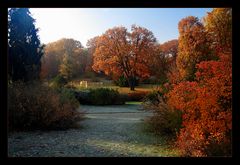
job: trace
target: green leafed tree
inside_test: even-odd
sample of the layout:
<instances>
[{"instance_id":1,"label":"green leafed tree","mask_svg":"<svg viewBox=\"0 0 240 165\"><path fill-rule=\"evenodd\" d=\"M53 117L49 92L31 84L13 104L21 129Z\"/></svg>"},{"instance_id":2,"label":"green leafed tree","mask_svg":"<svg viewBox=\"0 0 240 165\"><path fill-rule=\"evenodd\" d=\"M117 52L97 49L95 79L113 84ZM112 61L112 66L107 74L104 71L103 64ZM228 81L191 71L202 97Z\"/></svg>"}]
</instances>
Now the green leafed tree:
<instances>
[{"instance_id":1,"label":"green leafed tree","mask_svg":"<svg viewBox=\"0 0 240 165\"><path fill-rule=\"evenodd\" d=\"M28 8L11 8L8 12L8 73L10 80L15 81L19 80L28 81L38 79L40 71L41 65L41 58L43 54L43 45L41 45L38 35L38 30L35 26L35 20L32 16Z\"/></svg>"}]
</instances>

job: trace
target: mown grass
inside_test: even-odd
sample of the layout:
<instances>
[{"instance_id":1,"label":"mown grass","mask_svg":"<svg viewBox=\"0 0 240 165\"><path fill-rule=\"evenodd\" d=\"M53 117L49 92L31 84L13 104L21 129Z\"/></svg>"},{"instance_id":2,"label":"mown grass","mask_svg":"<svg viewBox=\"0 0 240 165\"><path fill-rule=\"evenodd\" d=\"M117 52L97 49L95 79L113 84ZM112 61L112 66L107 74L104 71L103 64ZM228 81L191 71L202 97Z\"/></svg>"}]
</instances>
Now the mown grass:
<instances>
[{"instance_id":1,"label":"mown grass","mask_svg":"<svg viewBox=\"0 0 240 165\"><path fill-rule=\"evenodd\" d=\"M78 90L84 91L85 90L100 88L110 88L116 90L121 94L135 93L138 92L150 92L154 90L158 87L158 85L148 84L140 84L140 85L135 87L135 91L131 91L129 87L121 87L117 86L110 81L109 80L101 79L100 82L92 82L91 79L84 79L84 81L88 81L88 83L87 87L83 86L80 85L80 81L82 81L77 79L68 83L68 86L70 86Z\"/></svg>"},{"instance_id":2,"label":"mown grass","mask_svg":"<svg viewBox=\"0 0 240 165\"><path fill-rule=\"evenodd\" d=\"M138 143L129 142L115 141L95 140L89 140L88 143L92 146L103 149L107 151L109 151L113 153L117 153L118 155L127 156L132 156L151 157L177 157L179 156L179 152L176 150L172 149L167 146L154 144L149 144L149 145Z\"/></svg>"},{"instance_id":3,"label":"mown grass","mask_svg":"<svg viewBox=\"0 0 240 165\"><path fill-rule=\"evenodd\" d=\"M128 101L124 104L129 105L141 105L143 103L139 101Z\"/></svg>"}]
</instances>

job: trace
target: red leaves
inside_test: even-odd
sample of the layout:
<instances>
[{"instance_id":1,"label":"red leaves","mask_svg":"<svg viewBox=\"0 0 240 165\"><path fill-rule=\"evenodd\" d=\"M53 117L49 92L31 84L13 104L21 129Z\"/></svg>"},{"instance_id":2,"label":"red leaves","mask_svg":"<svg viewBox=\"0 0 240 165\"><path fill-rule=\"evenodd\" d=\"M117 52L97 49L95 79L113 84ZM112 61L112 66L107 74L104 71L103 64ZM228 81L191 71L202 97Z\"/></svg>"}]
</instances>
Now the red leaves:
<instances>
[{"instance_id":1,"label":"red leaves","mask_svg":"<svg viewBox=\"0 0 240 165\"><path fill-rule=\"evenodd\" d=\"M231 61L229 56L224 56L218 61L205 61L197 65L196 81L192 82L182 82L174 86L173 90L168 93L169 103L172 106L184 112L183 119L183 123L184 127L181 131L177 142L179 146L184 152L184 154L194 156L203 156L212 149L210 146L214 145L219 147L223 142L226 146L222 152L231 148L230 139L231 139L232 119L232 112L231 105L232 95L231 97L232 86ZM214 154L213 152L208 154Z\"/></svg>"}]
</instances>

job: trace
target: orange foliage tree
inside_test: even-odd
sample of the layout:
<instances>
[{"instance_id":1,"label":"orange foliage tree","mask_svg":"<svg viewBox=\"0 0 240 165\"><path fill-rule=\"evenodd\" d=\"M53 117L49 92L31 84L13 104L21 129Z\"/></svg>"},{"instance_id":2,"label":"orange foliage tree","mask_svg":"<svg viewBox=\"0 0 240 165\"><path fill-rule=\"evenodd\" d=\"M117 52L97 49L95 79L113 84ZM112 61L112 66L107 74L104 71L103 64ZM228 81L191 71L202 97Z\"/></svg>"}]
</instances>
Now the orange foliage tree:
<instances>
[{"instance_id":1,"label":"orange foliage tree","mask_svg":"<svg viewBox=\"0 0 240 165\"><path fill-rule=\"evenodd\" d=\"M185 80L190 80L186 77L188 73L195 74L195 78L190 79L192 82L176 79L171 84L172 89L166 95L168 99L168 105L183 112L183 126L178 136L177 143L181 150L185 156L226 156L231 155L232 111L232 47L232 32L231 28L232 22L231 9L213 9L204 19L204 26L194 17L188 17L179 22L179 28L180 35L179 40L179 53L177 59L177 65L180 72L180 76L185 76ZM175 75L178 75L176 71Z\"/></svg>"},{"instance_id":2,"label":"orange foliage tree","mask_svg":"<svg viewBox=\"0 0 240 165\"><path fill-rule=\"evenodd\" d=\"M157 78L159 82L163 83L167 81L167 74L172 66L173 64L175 67L176 55L177 57L178 44L178 40L171 40L157 46L156 53L155 55L151 57L151 61L149 67L151 71L151 75L156 77Z\"/></svg>"},{"instance_id":3,"label":"orange foliage tree","mask_svg":"<svg viewBox=\"0 0 240 165\"><path fill-rule=\"evenodd\" d=\"M211 47L219 52L227 53L231 52L232 48L232 9L230 8L216 8L207 14L207 15L204 19L205 27L209 38L211 42Z\"/></svg>"},{"instance_id":4,"label":"orange foliage tree","mask_svg":"<svg viewBox=\"0 0 240 165\"><path fill-rule=\"evenodd\" d=\"M209 42L207 39L206 33L203 24L199 21L197 17L190 16L181 20L178 25L179 33L180 34L179 39L178 53L177 60L177 66L180 72L182 79L189 80L193 80L194 78L194 74L196 71L196 64L202 62L200 61L210 60L212 55L209 46Z\"/></svg>"},{"instance_id":5,"label":"orange foliage tree","mask_svg":"<svg viewBox=\"0 0 240 165\"><path fill-rule=\"evenodd\" d=\"M184 127L180 132L178 139L178 146L182 149L184 154L190 156L216 156L231 155L231 141L232 119L232 108L231 104L232 100L232 70L231 55L222 55L220 61L204 61L197 65L196 80L195 82L182 82L175 86L173 90L168 94L169 98L169 104L175 108L183 111L183 125Z\"/></svg>"},{"instance_id":6,"label":"orange foliage tree","mask_svg":"<svg viewBox=\"0 0 240 165\"><path fill-rule=\"evenodd\" d=\"M149 60L154 54L155 49L156 45L156 39L151 31L150 31L145 28L133 25L131 29L131 33L129 33L125 27L115 27L106 31L104 34L98 37L96 49L93 55L94 60L93 67L94 71L103 71L106 75L110 75L114 80L120 77L123 73L128 81L131 90L135 90L134 89L136 83L135 81L137 77L144 78L148 77L150 72L148 66Z\"/></svg>"},{"instance_id":7,"label":"orange foliage tree","mask_svg":"<svg viewBox=\"0 0 240 165\"><path fill-rule=\"evenodd\" d=\"M93 55L96 49L97 45L97 41L99 36L95 36L97 37L94 37L88 40L86 45L87 45L88 54L86 71L92 71L93 69L92 70L93 62Z\"/></svg>"},{"instance_id":8,"label":"orange foliage tree","mask_svg":"<svg viewBox=\"0 0 240 165\"><path fill-rule=\"evenodd\" d=\"M172 58L172 60L173 62L175 58L175 61L177 56L178 50L178 40L176 39L172 40L171 40L164 43L160 45L160 48L163 54L165 54L165 56L173 57Z\"/></svg>"}]
</instances>

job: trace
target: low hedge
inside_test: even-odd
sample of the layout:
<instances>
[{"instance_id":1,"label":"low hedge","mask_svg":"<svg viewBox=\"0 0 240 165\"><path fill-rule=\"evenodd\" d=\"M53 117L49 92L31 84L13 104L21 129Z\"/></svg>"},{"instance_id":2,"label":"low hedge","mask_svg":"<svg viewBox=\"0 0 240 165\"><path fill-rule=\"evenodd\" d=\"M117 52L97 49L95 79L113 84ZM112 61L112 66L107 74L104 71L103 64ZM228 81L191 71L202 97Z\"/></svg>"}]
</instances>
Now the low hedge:
<instances>
[{"instance_id":1,"label":"low hedge","mask_svg":"<svg viewBox=\"0 0 240 165\"><path fill-rule=\"evenodd\" d=\"M81 103L79 104L97 105L120 105L125 103L124 99L121 96L117 90L115 90L108 88L99 88L95 89L91 89L88 91L75 91L75 95L78 100Z\"/></svg>"}]
</instances>

